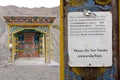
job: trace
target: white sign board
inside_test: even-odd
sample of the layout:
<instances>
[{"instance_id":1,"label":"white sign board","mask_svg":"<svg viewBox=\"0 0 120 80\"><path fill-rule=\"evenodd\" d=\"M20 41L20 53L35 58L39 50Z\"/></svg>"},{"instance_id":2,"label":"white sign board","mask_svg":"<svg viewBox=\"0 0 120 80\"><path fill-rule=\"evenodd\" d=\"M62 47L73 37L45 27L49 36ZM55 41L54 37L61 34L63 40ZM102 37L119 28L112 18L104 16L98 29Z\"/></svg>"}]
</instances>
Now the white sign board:
<instances>
[{"instance_id":1,"label":"white sign board","mask_svg":"<svg viewBox=\"0 0 120 80\"><path fill-rule=\"evenodd\" d=\"M84 13L85 12L69 12L68 15L68 46L69 62L68 61L69 66L74 67L107 67L112 66L112 14L109 12L92 12L97 15L94 17L85 16Z\"/></svg>"}]
</instances>

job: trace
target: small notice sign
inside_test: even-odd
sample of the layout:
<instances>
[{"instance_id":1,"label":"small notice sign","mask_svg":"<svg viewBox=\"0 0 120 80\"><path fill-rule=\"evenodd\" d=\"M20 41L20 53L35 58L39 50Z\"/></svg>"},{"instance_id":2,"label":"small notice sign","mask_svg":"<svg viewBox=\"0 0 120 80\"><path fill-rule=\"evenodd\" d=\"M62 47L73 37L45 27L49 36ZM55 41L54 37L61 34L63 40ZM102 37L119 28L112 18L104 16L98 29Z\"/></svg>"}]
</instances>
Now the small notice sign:
<instances>
[{"instance_id":1,"label":"small notice sign","mask_svg":"<svg viewBox=\"0 0 120 80\"><path fill-rule=\"evenodd\" d=\"M96 15L94 17L92 16L85 16L84 12L69 12L68 15L68 46L69 62L69 66L74 67L108 67L112 66L112 14L109 12L92 12Z\"/></svg>"}]
</instances>

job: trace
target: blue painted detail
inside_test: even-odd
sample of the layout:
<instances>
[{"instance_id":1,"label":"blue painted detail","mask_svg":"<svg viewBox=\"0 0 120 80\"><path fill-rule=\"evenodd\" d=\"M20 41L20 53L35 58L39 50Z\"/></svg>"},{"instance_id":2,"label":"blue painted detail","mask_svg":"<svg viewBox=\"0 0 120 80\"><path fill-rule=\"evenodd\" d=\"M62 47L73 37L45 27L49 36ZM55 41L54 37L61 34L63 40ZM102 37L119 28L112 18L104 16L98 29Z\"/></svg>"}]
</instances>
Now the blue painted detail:
<instances>
[{"instance_id":1,"label":"blue painted detail","mask_svg":"<svg viewBox=\"0 0 120 80\"><path fill-rule=\"evenodd\" d=\"M66 79L69 77L65 77L65 80L73 80L74 79L81 80L81 76L76 75L74 72L70 71L68 67L66 67L65 71L65 75L70 77L68 78L70 79Z\"/></svg>"},{"instance_id":2,"label":"blue painted detail","mask_svg":"<svg viewBox=\"0 0 120 80\"><path fill-rule=\"evenodd\" d=\"M84 4L78 7L70 7L68 10L68 12L74 12L79 11L83 12L84 10L88 10L96 12L94 11L108 11L112 9L112 7L107 5L103 6L97 5L95 4L94 0L87 0L87 3Z\"/></svg>"},{"instance_id":3,"label":"blue painted detail","mask_svg":"<svg viewBox=\"0 0 120 80\"><path fill-rule=\"evenodd\" d=\"M98 79L96 80L102 80L100 76L96 78Z\"/></svg>"},{"instance_id":4,"label":"blue painted detail","mask_svg":"<svg viewBox=\"0 0 120 80\"><path fill-rule=\"evenodd\" d=\"M24 35L22 35L18 37L18 39L19 41L23 41L24 39Z\"/></svg>"},{"instance_id":5,"label":"blue painted detail","mask_svg":"<svg viewBox=\"0 0 120 80\"><path fill-rule=\"evenodd\" d=\"M34 35L34 42L37 43L39 42L39 36L38 35Z\"/></svg>"},{"instance_id":6,"label":"blue painted detail","mask_svg":"<svg viewBox=\"0 0 120 80\"><path fill-rule=\"evenodd\" d=\"M66 65L65 66L64 72L66 77L65 76L65 80L75 80L73 79L81 80L81 76L77 75L73 72L71 71L69 65L68 67L68 63L65 62ZM68 51L65 51L65 55L64 53L65 57L65 61L69 62L68 61Z\"/></svg>"},{"instance_id":7,"label":"blue painted detail","mask_svg":"<svg viewBox=\"0 0 120 80\"><path fill-rule=\"evenodd\" d=\"M100 76L96 79L99 80L117 80L113 77L117 72L117 70L116 70L114 65L113 64L112 69L110 69L106 70L104 74L102 75L104 76Z\"/></svg>"},{"instance_id":8,"label":"blue painted detail","mask_svg":"<svg viewBox=\"0 0 120 80\"><path fill-rule=\"evenodd\" d=\"M81 78L82 77L78 76L78 80L81 80Z\"/></svg>"},{"instance_id":9,"label":"blue painted detail","mask_svg":"<svg viewBox=\"0 0 120 80\"><path fill-rule=\"evenodd\" d=\"M116 74L116 72L115 65L114 67L113 65L111 70L107 70L104 74L103 79L106 80L115 80L114 76L113 78L112 76Z\"/></svg>"}]
</instances>

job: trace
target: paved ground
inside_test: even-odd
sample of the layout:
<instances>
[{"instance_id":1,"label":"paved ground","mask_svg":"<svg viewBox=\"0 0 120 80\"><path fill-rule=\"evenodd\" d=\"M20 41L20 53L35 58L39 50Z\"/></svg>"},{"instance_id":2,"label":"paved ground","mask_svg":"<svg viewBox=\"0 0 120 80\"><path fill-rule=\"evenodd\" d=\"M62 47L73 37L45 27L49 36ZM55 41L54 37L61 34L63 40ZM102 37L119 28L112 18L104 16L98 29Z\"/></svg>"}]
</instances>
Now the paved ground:
<instances>
[{"instance_id":1,"label":"paved ground","mask_svg":"<svg viewBox=\"0 0 120 80\"><path fill-rule=\"evenodd\" d=\"M7 57L9 56L3 53L7 53L6 52L5 50L1 50L0 53L0 80L59 80L59 65L26 65L28 64L24 65L18 65L18 63L16 64L17 63L13 64L8 64L7 61ZM54 62L57 63L59 62Z\"/></svg>"},{"instance_id":2,"label":"paved ground","mask_svg":"<svg viewBox=\"0 0 120 80\"><path fill-rule=\"evenodd\" d=\"M59 80L59 67L57 66L36 66L38 65L30 66L17 66L13 65L15 66L11 65L7 66L8 65L4 66L1 68L0 69L0 80Z\"/></svg>"},{"instance_id":3,"label":"paved ground","mask_svg":"<svg viewBox=\"0 0 120 80\"><path fill-rule=\"evenodd\" d=\"M16 58L15 63L12 64L17 65L37 65L42 66L40 65L53 66L59 66L59 63L53 60L51 60L51 63L45 63L45 58L43 57L33 57L27 58L29 57L24 58L26 57L22 57L17 59Z\"/></svg>"}]
</instances>

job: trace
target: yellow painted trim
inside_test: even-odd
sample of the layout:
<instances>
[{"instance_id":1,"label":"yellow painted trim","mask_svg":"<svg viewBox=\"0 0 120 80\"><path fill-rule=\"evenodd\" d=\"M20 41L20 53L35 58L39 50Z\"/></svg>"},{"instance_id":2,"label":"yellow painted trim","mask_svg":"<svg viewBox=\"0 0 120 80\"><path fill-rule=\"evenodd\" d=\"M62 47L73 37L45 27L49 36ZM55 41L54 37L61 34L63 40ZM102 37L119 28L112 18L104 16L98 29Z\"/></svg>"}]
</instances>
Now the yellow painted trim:
<instances>
[{"instance_id":1,"label":"yellow painted trim","mask_svg":"<svg viewBox=\"0 0 120 80\"><path fill-rule=\"evenodd\" d=\"M112 2L112 0L103 0L105 1L99 0L95 0L96 3L102 5L106 5Z\"/></svg>"},{"instance_id":2,"label":"yellow painted trim","mask_svg":"<svg viewBox=\"0 0 120 80\"><path fill-rule=\"evenodd\" d=\"M43 51L42 56L45 56L45 39L43 34L42 41L42 53Z\"/></svg>"},{"instance_id":3,"label":"yellow painted trim","mask_svg":"<svg viewBox=\"0 0 120 80\"><path fill-rule=\"evenodd\" d=\"M23 30L24 30L24 28L19 30L18 29L15 33L14 31L15 34Z\"/></svg>"},{"instance_id":4,"label":"yellow painted trim","mask_svg":"<svg viewBox=\"0 0 120 80\"><path fill-rule=\"evenodd\" d=\"M18 43L16 43L15 44L17 48L16 47L16 51L18 54L18 49L17 45L18 47ZM18 42L18 38L16 38L16 41Z\"/></svg>"},{"instance_id":5,"label":"yellow painted trim","mask_svg":"<svg viewBox=\"0 0 120 80\"><path fill-rule=\"evenodd\" d=\"M39 51L40 53L41 54L42 49L41 48L42 45L41 42L40 43L39 45L40 47ZM40 41L43 39L41 38L39 38ZM40 55L40 56L41 56L42 55Z\"/></svg>"},{"instance_id":6,"label":"yellow painted trim","mask_svg":"<svg viewBox=\"0 0 120 80\"><path fill-rule=\"evenodd\" d=\"M41 56L43 56L43 41L43 37L41 38L42 42L41 44L42 48L42 50L40 47L41 51L38 52L42 52Z\"/></svg>"},{"instance_id":7,"label":"yellow painted trim","mask_svg":"<svg viewBox=\"0 0 120 80\"><path fill-rule=\"evenodd\" d=\"M14 44L17 46L19 44Z\"/></svg>"},{"instance_id":8,"label":"yellow painted trim","mask_svg":"<svg viewBox=\"0 0 120 80\"><path fill-rule=\"evenodd\" d=\"M10 49L10 26L8 26L8 49Z\"/></svg>"},{"instance_id":9,"label":"yellow painted trim","mask_svg":"<svg viewBox=\"0 0 120 80\"><path fill-rule=\"evenodd\" d=\"M14 63L14 56L15 52L14 45L14 33L12 33L12 60Z\"/></svg>"},{"instance_id":10,"label":"yellow painted trim","mask_svg":"<svg viewBox=\"0 0 120 80\"><path fill-rule=\"evenodd\" d=\"M51 64L52 56L52 41L51 36L52 38L51 31L50 29L50 62Z\"/></svg>"},{"instance_id":11,"label":"yellow painted trim","mask_svg":"<svg viewBox=\"0 0 120 80\"><path fill-rule=\"evenodd\" d=\"M51 24L49 23L50 24L46 23L48 24L44 23L46 24L36 23L23 23L25 24L21 23L9 23L6 25L11 26L28 26L26 27L30 26L34 27L35 26L46 26L51 27Z\"/></svg>"},{"instance_id":12,"label":"yellow painted trim","mask_svg":"<svg viewBox=\"0 0 120 80\"><path fill-rule=\"evenodd\" d=\"M18 52L23 52L25 50L18 50Z\"/></svg>"},{"instance_id":13,"label":"yellow painted trim","mask_svg":"<svg viewBox=\"0 0 120 80\"><path fill-rule=\"evenodd\" d=\"M48 43L49 49L50 51L48 56L49 60L49 63L51 63L51 29L49 29L49 43L48 41L49 45ZM49 25L49 27L50 27L50 26Z\"/></svg>"},{"instance_id":14,"label":"yellow painted trim","mask_svg":"<svg viewBox=\"0 0 120 80\"><path fill-rule=\"evenodd\" d=\"M60 0L60 80L64 80L64 43L63 45L64 41L62 40L64 39L63 35L64 37L63 32L63 0Z\"/></svg>"},{"instance_id":15,"label":"yellow painted trim","mask_svg":"<svg viewBox=\"0 0 120 80\"><path fill-rule=\"evenodd\" d=\"M35 29L36 31L41 32L45 34L47 33L42 31L43 30Z\"/></svg>"},{"instance_id":16,"label":"yellow painted trim","mask_svg":"<svg viewBox=\"0 0 120 80\"><path fill-rule=\"evenodd\" d=\"M18 52L18 50L14 50L17 52Z\"/></svg>"},{"instance_id":17,"label":"yellow painted trim","mask_svg":"<svg viewBox=\"0 0 120 80\"><path fill-rule=\"evenodd\" d=\"M46 34L44 34L45 42L45 62L46 64L48 60L47 57L47 43Z\"/></svg>"},{"instance_id":18,"label":"yellow painted trim","mask_svg":"<svg viewBox=\"0 0 120 80\"><path fill-rule=\"evenodd\" d=\"M39 51L41 52L43 50L40 49ZM41 55L40 54L40 56L41 56Z\"/></svg>"}]
</instances>

